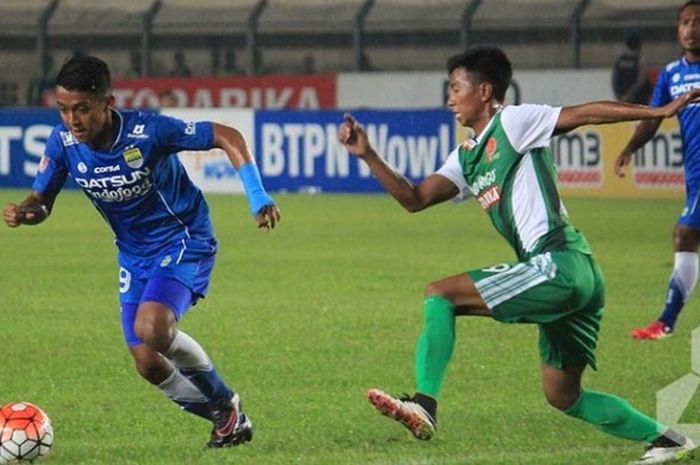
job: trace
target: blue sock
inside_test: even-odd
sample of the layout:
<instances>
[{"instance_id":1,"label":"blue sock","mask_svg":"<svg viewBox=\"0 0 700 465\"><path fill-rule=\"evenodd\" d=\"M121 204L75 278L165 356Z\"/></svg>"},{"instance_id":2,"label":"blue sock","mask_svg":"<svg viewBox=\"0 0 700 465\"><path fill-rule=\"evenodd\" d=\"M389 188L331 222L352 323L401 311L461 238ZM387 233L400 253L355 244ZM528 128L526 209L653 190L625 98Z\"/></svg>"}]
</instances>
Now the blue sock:
<instances>
[{"instance_id":1,"label":"blue sock","mask_svg":"<svg viewBox=\"0 0 700 465\"><path fill-rule=\"evenodd\" d=\"M213 421L213 418L211 414L211 410L208 403L179 401L175 400L176 403L184 410L211 421Z\"/></svg>"},{"instance_id":2,"label":"blue sock","mask_svg":"<svg viewBox=\"0 0 700 465\"><path fill-rule=\"evenodd\" d=\"M230 398L233 396L233 392L224 382L219 375L215 367L212 366L210 371L180 369L181 373L189 379L211 401L221 398Z\"/></svg>"},{"instance_id":3,"label":"blue sock","mask_svg":"<svg viewBox=\"0 0 700 465\"><path fill-rule=\"evenodd\" d=\"M674 328L677 319L684 305L685 297L682 286L678 282L676 276L673 276L669 284L667 298L665 307L659 319L659 320L672 329Z\"/></svg>"}]
</instances>

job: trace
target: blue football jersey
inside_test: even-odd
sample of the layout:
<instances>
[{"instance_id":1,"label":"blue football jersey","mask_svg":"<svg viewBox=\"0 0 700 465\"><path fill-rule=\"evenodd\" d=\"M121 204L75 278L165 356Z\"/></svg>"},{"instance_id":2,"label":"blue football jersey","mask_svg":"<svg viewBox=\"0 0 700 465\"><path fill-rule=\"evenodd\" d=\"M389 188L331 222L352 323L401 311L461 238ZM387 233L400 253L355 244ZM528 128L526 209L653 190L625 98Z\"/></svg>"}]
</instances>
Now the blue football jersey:
<instances>
[{"instance_id":1,"label":"blue football jersey","mask_svg":"<svg viewBox=\"0 0 700 465\"><path fill-rule=\"evenodd\" d=\"M150 112L112 110L118 133L112 147L107 151L94 150L87 144L77 141L65 124L56 125L50 136L33 185L34 190L43 193L57 193L63 186L68 175L74 179L114 231L118 248L126 253L146 257L155 255L159 249L170 244L191 239L214 242L208 207L200 189L194 185L175 154L181 150L209 150L213 143L213 131L211 122L187 122Z\"/></svg>"},{"instance_id":2,"label":"blue football jersey","mask_svg":"<svg viewBox=\"0 0 700 465\"><path fill-rule=\"evenodd\" d=\"M650 105L656 107L663 106L684 93L700 86L700 62L689 62L684 57L667 65L659 74ZM683 144L683 158L686 180L692 183L700 182L700 104L694 103L689 105L678 113L681 136Z\"/></svg>"}]
</instances>

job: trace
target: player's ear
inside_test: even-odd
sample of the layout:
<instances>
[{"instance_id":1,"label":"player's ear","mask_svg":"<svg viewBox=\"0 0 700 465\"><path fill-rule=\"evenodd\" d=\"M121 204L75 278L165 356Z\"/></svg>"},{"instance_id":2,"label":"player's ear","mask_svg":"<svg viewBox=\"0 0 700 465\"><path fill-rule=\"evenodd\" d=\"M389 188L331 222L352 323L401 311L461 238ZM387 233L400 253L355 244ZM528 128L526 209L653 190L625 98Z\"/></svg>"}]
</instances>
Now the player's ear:
<instances>
[{"instance_id":1,"label":"player's ear","mask_svg":"<svg viewBox=\"0 0 700 465\"><path fill-rule=\"evenodd\" d=\"M108 109L114 107L115 101L115 97L111 94L107 96L105 100L106 104L106 106Z\"/></svg>"},{"instance_id":2,"label":"player's ear","mask_svg":"<svg viewBox=\"0 0 700 465\"><path fill-rule=\"evenodd\" d=\"M484 81L479 84L479 90L481 98L483 102L488 102L492 99L494 95L493 86L490 82Z\"/></svg>"}]
</instances>

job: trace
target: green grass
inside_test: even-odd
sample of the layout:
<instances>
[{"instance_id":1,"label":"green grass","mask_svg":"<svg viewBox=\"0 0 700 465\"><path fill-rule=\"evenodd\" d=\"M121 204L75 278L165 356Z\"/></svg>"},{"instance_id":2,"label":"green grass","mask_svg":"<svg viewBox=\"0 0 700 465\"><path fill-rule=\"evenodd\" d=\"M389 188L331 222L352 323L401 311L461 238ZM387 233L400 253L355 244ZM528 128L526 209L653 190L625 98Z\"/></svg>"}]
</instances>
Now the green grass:
<instances>
[{"instance_id":1,"label":"green grass","mask_svg":"<svg viewBox=\"0 0 700 465\"><path fill-rule=\"evenodd\" d=\"M641 445L610 437L547 406L541 391L535 326L503 325L487 319L458 319L457 344L441 400L439 433L431 443L416 442L398 425L375 414L365 399L365 390L373 386L397 393L413 389L413 351L422 318L422 292L429 281L473 268L512 260L513 255L475 203L463 206L443 205L416 215L406 214L387 196L277 196L284 216L279 229L269 234L256 230L243 197L208 195L220 248L209 296L187 315L181 326L205 346L227 380L240 393L257 429L252 444L228 450L204 450L209 425L180 411L137 375L122 340L117 301L117 270L111 232L80 192L63 192L49 221L39 227L0 228L0 330L3 359L0 365L0 403L24 399L42 406L52 418L57 440L49 464L308 464L331 465L535 464L540 465L625 463L640 456ZM697 296L688 304L675 337L656 343L634 342L629 336L630 329L655 317L662 303L672 263L671 229L682 206L680 200L618 200L568 199L567 204L575 224L586 233L607 276L607 307L598 354L600 371L586 374L586 386L619 394L647 413L655 413L655 392L690 371L690 332L700 324ZM0 189L0 204L24 198L25 192ZM700 415L687 411L683 421L700 421Z\"/></svg>"}]
</instances>

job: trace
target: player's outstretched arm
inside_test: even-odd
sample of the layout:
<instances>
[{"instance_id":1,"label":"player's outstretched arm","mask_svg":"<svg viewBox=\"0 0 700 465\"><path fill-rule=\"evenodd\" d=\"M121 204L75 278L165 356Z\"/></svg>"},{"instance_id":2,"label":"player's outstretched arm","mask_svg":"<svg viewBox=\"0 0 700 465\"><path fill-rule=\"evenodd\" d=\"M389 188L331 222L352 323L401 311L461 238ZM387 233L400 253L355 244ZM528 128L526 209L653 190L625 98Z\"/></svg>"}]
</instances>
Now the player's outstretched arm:
<instances>
[{"instance_id":1,"label":"player's outstretched arm","mask_svg":"<svg viewBox=\"0 0 700 465\"><path fill-rule=\"evenodd\" d=\"M643 120L638 124L632 136L629 141L617 157L614 163L614 172L619 177L625 177L625 170L631 160L633 153L647 143L654 135L657 131L661 123L662 119Z\"/></svg>"},{"instance_id":2,"label":"player's outstretched arm","mask_svg":"<svg viewBox=\"0 0 700 465\"><path fill-rule=\"evenodd\" d=\"M53 204L53 199L48 199L40 193L36 192L32 192L30 196L18 205L14 203L8 203L3 210L3 219L9 227L14 228L23 225L34 225L43 222L50 214L50 208Z\"/></svg>"},{"instance_id":3,"label":"player's outstretched arm","mask_svg":"<svg viewBox=\"0 0 700 465\"><path fill-rule=\"evenodd\" d=\"M242 134L234 128L216 123L212 123L214 136L214 146L224 150L232 164L238 171L244 186L248 200L251 213L254 217L259 227L269 230L274 228L281 218L280 212L274 201L264 189L258 169Z\"/></svg>"},{"instance_id":4,"label":"player's outstretched arm","mask_svg":"<svg viewBox=\"0 0 700 465\"><path fill-rule=\"evenodd\" d=\"M700 97L700 88L689 91L662 107L653 107L614 101L606 101L592 102L574 106L562 107L555 129L556 134L564 133L586 124L602 124L638 120L659 120L674 116L683 108Z\"/></svg>"},{"instance_id":5,"label":"player's outstretched arm","mask_svg":"<svg viewBox=\"0 0 700 465\"><path fill-rule=\"evenodd\" d=\"M449 199L457 195L458 191L457 187L445 177L437 175L432 175L423 180L420 184L416 184L397 172L378 155L369 142L366 132L353 116L347 113L339 129L339 139L349 152L366 162L372 172L385 189L391 195L409 212L416 212L438 203Z\"/></svg>"}]
</instances>

